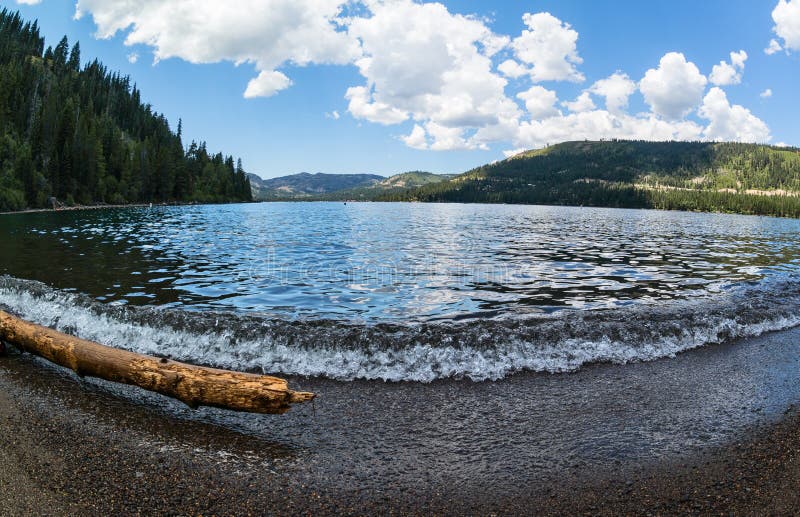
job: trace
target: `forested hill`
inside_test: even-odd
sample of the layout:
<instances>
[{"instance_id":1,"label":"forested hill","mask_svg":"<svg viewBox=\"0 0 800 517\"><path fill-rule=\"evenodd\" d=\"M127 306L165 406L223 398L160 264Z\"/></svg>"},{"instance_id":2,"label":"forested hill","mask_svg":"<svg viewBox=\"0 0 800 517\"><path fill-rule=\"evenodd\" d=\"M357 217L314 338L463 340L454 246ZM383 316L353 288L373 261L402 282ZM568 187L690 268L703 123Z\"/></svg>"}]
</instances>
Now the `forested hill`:
<instances>
[{"instance_id":1,"label":"forested hill","mask_svg":"<svg viewBox=\"0 0 800 517\"><path fill-rule=\"evenodd\" d=\"M262 179L258 177L250 176L256 199L265 200L288 199L301 199L324 195L332 192L374 185L385 178L381 176L372 174L340 174L310 173L304 172L291 175L268 179Z\"/></svg>"},{"instance_id":2,"label":"forested hill","mask_svg":"<svg viewBox=\"0 0 800 517\"><path fill-rule=\"evenodd\" d=\"M253 174L249 174L255 199L272 201L289 200L346 200L351 199L370 200L381 194L409 189L446 180L454 175L439 175L422 171L411 171L387 177L370 174L348 174L302 173L265 180Z\"/></svg>"},{"instance_id":3,"label":"forested hill","mask_svg":"<svg viewBox=\"0 0 800 517\"><path fill-rule=\"evenodd\" d=\"M49 198L54 197L61 203L72 204L193 201L204 202L247 201L251 199L251 187L240 162L220 154L209 154L204 143L191 143L186 149L182 143L180 122L176 133L171 130L166 119L141 100L141 94L129 78L110 71L95 59L82 67L79 42L70 47L65 36L55 47L46 47L36 22L26 22L17 14L3 8L0 12L0 211L49 206Z\"/></svg>"},{"instance_id":4,"label":"forested hill","mask_svg":"<svg viewBox=\"0 0 800 517\"><path fill-rule=\"evenodd\" d=\"M391 200L517 203L698 210L800 217L800 149L740 143L612 141L567 142L539 150L526 152L501 161L474 169L447 181L383 195L377 199Z\"/></svg>"}]
</instances>

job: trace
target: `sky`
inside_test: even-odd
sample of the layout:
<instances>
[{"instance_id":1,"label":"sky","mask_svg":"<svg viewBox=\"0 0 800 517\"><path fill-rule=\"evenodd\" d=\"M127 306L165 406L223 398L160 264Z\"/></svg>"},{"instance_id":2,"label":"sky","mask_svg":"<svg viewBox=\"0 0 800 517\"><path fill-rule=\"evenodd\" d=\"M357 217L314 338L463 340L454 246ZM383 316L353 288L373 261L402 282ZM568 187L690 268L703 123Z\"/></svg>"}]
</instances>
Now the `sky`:
<instances>
[{"instance_id":1,"label":"sky","mask_svg":"<svg viewBox=\"0 0 800 517\"><path fill-rule=\"evenodd\" d=\"M111 69L130 75L154 110L165 115L174 129L182 118L185 142L205 140L210 150L241 157L247 170L266 178L302 172L394 174L412 169L454 174L529 149L570 140L613 138L738 141L800 146L800 0L530 0L469 0L434 2L407 0L136 0L0 0L1 6L19 10L26 19L37 19L48 44L54 45L66 34L71 42L80 41L83 61L97 57Z\"/></svg>"}]
</instances>

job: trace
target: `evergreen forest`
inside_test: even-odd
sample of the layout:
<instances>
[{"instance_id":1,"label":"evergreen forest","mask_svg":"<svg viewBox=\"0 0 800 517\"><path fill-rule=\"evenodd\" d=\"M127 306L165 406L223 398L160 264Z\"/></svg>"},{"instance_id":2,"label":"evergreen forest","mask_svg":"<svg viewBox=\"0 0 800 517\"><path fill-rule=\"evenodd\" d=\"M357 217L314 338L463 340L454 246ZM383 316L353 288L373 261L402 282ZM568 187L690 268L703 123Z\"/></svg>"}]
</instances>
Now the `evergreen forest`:
<instances>
[{"instance_id":1,"label":"evergreen forest","mask_svg":"<svg viewBox=\"0 0 800 517\"><path fill-rule=\"evenodd\" d=\"M142 94L130 78L109 70L97 60L83 62L79 42L70 45L65 36L55 47L46 46L36 22L27 22L16 13L3 8L0 12L0 211L48 207L55 205L250 201L252 197L250 183L240 161L220 153L209 153L205 142L183 144L181 122L173 132L165 118L142 100Z\"/></svg>"}]
</instances>

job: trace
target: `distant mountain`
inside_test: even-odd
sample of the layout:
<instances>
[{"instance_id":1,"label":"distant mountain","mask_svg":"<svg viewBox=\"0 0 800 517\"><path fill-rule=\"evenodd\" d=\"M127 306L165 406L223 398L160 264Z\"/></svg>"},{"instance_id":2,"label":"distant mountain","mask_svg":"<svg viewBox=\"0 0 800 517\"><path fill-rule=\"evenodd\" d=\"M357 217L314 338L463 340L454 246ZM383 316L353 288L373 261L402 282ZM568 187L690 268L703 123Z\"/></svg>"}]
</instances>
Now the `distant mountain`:
<instances>
[{"instance_id":1,"label":"distant mountain","mask_svg":"<svg viewBox=\"0 0 800 517\"><path fill-rule=\"evenodd\" d=\"M439 175L422 171L411 171L388 177L369 174L346 174L302 173L265 180L254 174L248 175L253 191L254 198L262 200L303 199L341 200L346 199L372 199L381 194L415 188L440 182L453 177L453 175Z\"/></svg>"},{"instance_id":2,"label":"distant mountain","mask_svg":"<svg viewBox=\"0 0 800 517\"><path fill-rule=\"evenodd\" d=\"M372 188L385 189L393 189L414 188L443 181L454 177L454 175L439 175L428 172L418 171L411 171L392 176L372 186Z\"/></svg>"},{"instance_id":3,"label":"distant mountain","mask_svg":"<svg viewBox=\"0 0 800 517\"><path fill-rule=\"evenodd\" d=\"M261 177L255 174L251 173L247 173L247 177L250 181L251 185L254 189L258 188L259 189L263 187L264 185L265 180L261 178Z\"/></svg>"},{"instance_id":4,"label":"distant mountain","mask_svg":"<svg viewBox=\"0 0 800 517\"><path fill-rule=\"evenodd\" d=\"M370 174L340 174L310 173L305 172L266 180L251 174L250 178L253 189L254 198L263 200L278 199L297 199L317 197L333 192L368 187L386 179L382 176Z\"/></svg>"},{"instance_id":5,"label":"distant mountain","mask_svg":"<svg viewBox=\"0 0 800 517\"><path fill-rule=\"evenodd\" d=\"M391 176L373 184L357 188L334 191L317 197L317 199L328 200L345 200L349 199L366 201L375 200L383 196L391 194L400 194L417 188L442 182L455 176L452 175L439 175L422 171L411 171Z\"/></svg>"},{"instance_id":6,"label":"distant mountain","mask_svg":"<svg viewBox=\"0 0 800 517\"><path fill-rule=\"evenodd\" d=\"M753 144L702 142L653 142L612 140L567 142L542 149L521 153L505 160L482 166L447 180L410 189L395 189L376 196L377 200L393 201L402 200L448 202L511 203L667 209L743 213L800 217L800 149Z\"/></svg>"}]
</instances>

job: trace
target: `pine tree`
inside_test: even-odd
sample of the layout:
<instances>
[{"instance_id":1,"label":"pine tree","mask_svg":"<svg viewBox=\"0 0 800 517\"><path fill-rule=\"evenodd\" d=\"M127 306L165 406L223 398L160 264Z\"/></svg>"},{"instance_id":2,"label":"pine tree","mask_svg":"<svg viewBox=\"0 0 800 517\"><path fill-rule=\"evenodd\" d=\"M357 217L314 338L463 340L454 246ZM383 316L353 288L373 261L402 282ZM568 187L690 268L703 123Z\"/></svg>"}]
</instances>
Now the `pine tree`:
<instances>
[{"instance_id":1,"label":"pine tree","mask_svg":"<svg viewBox=\"0 0 800 517\"><path fill-rule=\"evenodd\" d=\"M155 201L247 201L251 196L237 188L231 159L226 163L221 154L210 157L204 143L183 150L181 120L176 132L171 131L167 120L142 101L141 93L135 84L94 60L81 69L81 50L78 41L70 48L66 36L54 47L46 47L37 23L25 23L17 13L0 8L0 208L11 209L48 206L47 199L53 195L63 202L106 202L123 203Z\"/></svg>"}]
</instances>

